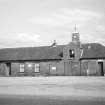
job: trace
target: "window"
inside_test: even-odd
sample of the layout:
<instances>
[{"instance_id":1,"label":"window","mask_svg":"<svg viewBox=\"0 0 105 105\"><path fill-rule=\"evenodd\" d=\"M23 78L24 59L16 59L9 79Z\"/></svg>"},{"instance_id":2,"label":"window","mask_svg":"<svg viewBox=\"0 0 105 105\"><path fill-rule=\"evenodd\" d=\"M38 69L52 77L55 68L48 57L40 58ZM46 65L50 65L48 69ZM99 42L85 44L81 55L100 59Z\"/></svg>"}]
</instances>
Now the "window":
<instances>
[{"instance_id":1,"label":"window","mask_svg":"<svg viewBox=\"0 0 105 105\"><path fill-rule=\"evenodd\" d=\"M35 72L39 72L39 66L40 68L39 64L35 64Z\"/></svg>"},{"instance_id":2,"label":"window","mask_svg":"<svg viewBox=\"0 0 105 105\"><path fill-rule=\"evenodd\" d=\"M24 72L24 64L20 64L20 72Z\"/></svg>"},{"instance_id":3,"label":"window","mask_svg":"<svg viewBox=\"0 0 105 105\"><path fill-rule=\"evenodd\" d=\"M53 70L56 70L56 67L54 66L50 68Z\"/></svg>"},{"instance_id":4,"label":"window","mask_svg":"<svg viewBox=\"0 0 105 105\"><path fill-rule=\"evenodd\" d=\"M56 74L57 70L57 67L53 65L50 64L50 73L52 74Z\"/></svg>"},{"instance_id":5,"label":"window","mask_svg":"<svg viewBox=\"0 0 105 105\"><path fill-rule=\"evenodd\" d=\"M73 50L69 50L69 54L70 58L74 58L75 56L75 51Z\"/></svg>"},{"instance_id":6,"label":"window","mask_svg":"<svg viewBox=\"0 0 105 105\"><path fill-rule=\"evenodd\" d=\"M57 67L51 64L49 65L50 67L50 71L56 71Z\"/></svg>"}]
</instances>

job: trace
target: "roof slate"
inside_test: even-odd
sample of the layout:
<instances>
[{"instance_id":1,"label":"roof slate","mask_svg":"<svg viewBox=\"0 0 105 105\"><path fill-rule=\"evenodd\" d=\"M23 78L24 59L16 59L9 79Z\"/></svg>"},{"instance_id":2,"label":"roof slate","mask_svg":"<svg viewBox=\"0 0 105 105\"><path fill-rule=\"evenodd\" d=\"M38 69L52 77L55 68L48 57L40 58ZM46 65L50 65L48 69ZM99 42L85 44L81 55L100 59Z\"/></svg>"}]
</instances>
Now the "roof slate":
<instances>
[{"instance_id":1,"label":"roof slate","mask_svg":"<svg viewBox=\"0 0 105 105\"><path fill-rule=\"evenodd\" d=\"M102 45L98 43L86 43L88 44L84 44L82 45L83 49L83 53L81 59L90 59L91 58L96 59L100 59L105 58L105 46Z\"/></svg>"},{"instance_id":2,"label":"roof slate","mask_svg":"<svg viewBox=\"0 0 105 105\"><path fill-rule=\"evenodd\" d=\"M52 60L57 59L61 59L61 56L59 54L63 51L63 47L65 46L62 45L60 45L56 47L45 46L41 47L33 47L19 48L12 48L4 49L0 49L0 61L11 60L47 60L51 59Z\"/></svg>"},{"instance_id":3,"label":"roof slate","mask_svg":"<svg viewBox=\"0 0 105 105\"><path fill-rule=\"evenodd\" d=\"M57 45L56 47L46 46L38 47L34 47L18 48L14 48L0 49L0 61L16 60L56 60L54 59L58 60L62 59L61 54L63 52L63 48L67 45ZM89 59L93 58L94 59L105 58L105 46L102 45L97 43L88 43L86 44L82 44L83 53L81 59Z\"/></svg>"}]
</instances>

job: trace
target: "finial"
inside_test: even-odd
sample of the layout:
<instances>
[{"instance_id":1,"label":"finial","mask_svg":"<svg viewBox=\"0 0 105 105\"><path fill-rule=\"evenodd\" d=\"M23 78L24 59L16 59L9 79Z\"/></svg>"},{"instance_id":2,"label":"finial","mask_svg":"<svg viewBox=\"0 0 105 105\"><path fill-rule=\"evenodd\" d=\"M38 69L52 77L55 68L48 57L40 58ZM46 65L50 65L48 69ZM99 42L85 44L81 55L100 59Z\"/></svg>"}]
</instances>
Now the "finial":
<instances>
[{"instance_id":1,"label":"finial","mask_svg":"<svg viewBox=\"0 0 105 105\"><path fill-rule=\"evenodd\" d=\"M56 44L56 40L54 40L55 45Z\"/></svg>"},{"instance_id":2,"label":"finial","mask_svg":"<svg viewBox=\"0 0 105 105\"><path fill-rule=\"evenodd\" d=\"M76 33L77 29L76 24L75 23L75 28L74 29Z\"/></svg>"}]
</instances>

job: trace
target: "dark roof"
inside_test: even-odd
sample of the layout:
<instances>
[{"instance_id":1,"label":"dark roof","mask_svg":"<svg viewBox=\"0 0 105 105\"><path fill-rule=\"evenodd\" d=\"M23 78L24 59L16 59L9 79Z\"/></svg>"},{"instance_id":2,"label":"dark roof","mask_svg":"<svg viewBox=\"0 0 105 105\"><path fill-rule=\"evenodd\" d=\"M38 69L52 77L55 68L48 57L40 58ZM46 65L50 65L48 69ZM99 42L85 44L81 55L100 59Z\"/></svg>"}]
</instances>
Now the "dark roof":
<instances>
[{"instance_id":1,"label":"dark roof","mask_svg":"<svg viewBox=\"0 0 105 105\"><path fill-rule=\"evenodd\" d=\"M65 45L57 45L56 47L46 46L38 47L34 47L18 48L14 48L0 49L0 61L16 60L56 60L54 59L58 60L62 59L63 47L64 49ZM82 57L81 55L81 59L87 59L94 58L92 59L99 58L97 59L101 58L105 58L105 47L103 45L96 43L90 43L86 44L82 44L83 52Z\"/></svg>"},{"instance_id":2,"label":"dark roof","mask_svg":"<svg viewBox=\"0 0 105 105\"><path fill-rule=\"evenodd\" d=\"M56 47L47 46L37 47L32 47L18 48L14 48L0 49L0 61L13 60L50 60L48 59L52 60L57 59L61 59L60 53L63 51L64 45L60 45Z\"/></svg>"},{"instance_id":3,"label":"dark roof","mask_svg":"<svg viewBox=\"0 0 105 105\"><path fill-rule=\"evenodd\" d=\"M105 58L105 46L102 45L98 43L89 43L85 44L83 44L82 43L83 53L81 58L84 59L90 59L91 58L95 59L99 58L97 59L104 58Z\"/></svg>"}]
</instances>

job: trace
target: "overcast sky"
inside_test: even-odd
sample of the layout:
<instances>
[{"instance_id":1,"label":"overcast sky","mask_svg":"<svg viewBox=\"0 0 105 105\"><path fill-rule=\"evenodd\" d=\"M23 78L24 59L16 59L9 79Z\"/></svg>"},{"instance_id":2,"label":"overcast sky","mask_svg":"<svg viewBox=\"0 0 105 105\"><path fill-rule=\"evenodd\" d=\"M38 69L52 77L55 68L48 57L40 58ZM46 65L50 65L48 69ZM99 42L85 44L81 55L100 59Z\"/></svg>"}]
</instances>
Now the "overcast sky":
<instances>
[{"instance_id":1,"label":"overcast sky","mask_svg":"<svg viewBox=\"0 0 105 105\"><path fill-rule=\"evenodd\" d=\"M81 40L83 42L99 42L104 44L105 46L105 0L0 0L0 48L11 47L20 47L46 45L50 45L52 44L54 39L56 40L58 44L68 44L71 40L71 35L74 30L74 27L76 23L80 34Z\"/></svg>"}]
</instances>

